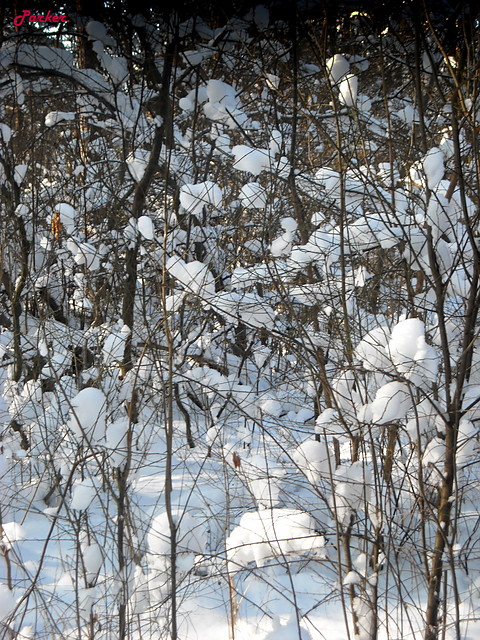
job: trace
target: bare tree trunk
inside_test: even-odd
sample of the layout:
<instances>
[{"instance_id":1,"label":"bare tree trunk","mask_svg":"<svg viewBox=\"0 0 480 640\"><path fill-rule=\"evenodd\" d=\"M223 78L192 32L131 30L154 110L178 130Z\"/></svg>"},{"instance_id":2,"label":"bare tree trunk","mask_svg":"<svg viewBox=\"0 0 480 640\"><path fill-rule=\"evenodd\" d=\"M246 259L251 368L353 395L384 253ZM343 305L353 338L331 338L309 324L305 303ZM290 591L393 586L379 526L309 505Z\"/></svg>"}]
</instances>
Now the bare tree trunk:
<instances>
[{"instance_id":1,"label":"bare tree trunk","mask_svg":"<svg viewBox=\"0 0 480 640\"><path fill-rule=\"evenodd\" d=\"M440 500L437 517L437 527L430 570L428 578L428 594L426 618L425 640L437 640L439 636L440 598L444 565L444 553L447 546L450 533L452 504L451 498L454 494L457 469L456 462L458 428L462 414L462 398L469 379L475 341L480 302L479 284L480 274L480 257L467 209L460 151L460 142L457 121L459 114L459 99L454 95L452 107L452 123L454 147L455 165L467 232L473 255L473 270L471 277L469 296L466 304L461 356L459 357L454 378L450 369L450 353L444 315L444 287L437 266L431 235L428 234L430 261L436 290L437 308L442 345L443 357L445 364L445 384L447 391L447 401L448 419L445 425L445 460L440 493ZM452 380L456 380L453 398L448 391Z\"/></svg>"},{"instance_id":2,"label":"bare tree trunk","mask_svg":"<svg viewBox=\"0 0 480 640\"><path fill-rule=\"evenodd\" d=\"M137 220L142 214L148 192L158 167L158 163L165 136L171 125L172 116L169 97L170 85L174 59L177 45L175 40L167 47L160 98L162 123L156 130L148 164L144 174L137 186L135 191L132 212L132 216ZM124 367L126 371L132 369L132 341L137 275L137 263L139 246L137 241L134 247L127 249L125 266L127 277L123 296L122 311L122 321L131 329L126 341L124 357Z\"/></svg>"}]
</instances>

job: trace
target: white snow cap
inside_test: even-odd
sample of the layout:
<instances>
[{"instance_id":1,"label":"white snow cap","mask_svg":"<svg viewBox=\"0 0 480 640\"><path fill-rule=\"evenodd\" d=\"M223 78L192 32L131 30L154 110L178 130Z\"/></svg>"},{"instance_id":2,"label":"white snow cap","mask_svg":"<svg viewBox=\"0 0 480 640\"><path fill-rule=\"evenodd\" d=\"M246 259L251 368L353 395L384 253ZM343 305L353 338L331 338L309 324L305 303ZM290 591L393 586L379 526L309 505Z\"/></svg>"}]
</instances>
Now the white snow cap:
<instances>
[{"instance_id":1,"label":"white snow cap","mask_svg":"<svg viewBox=\"0 0 480 640\"><path fill-rule=\"evenodd\" d=\"M54 211L57 211L60 215L60 221L62 225L65 229L67 233L73 233L75 226L75 221L76 213L74 208L70 204L64 203L59 203L54 207Z\"/></svg>"},{"instance_id":2,"label":"white snow cap","mask_svg":"<svg viewBox=\"0 0 480 640\"><path fill-rule=\"evenodd\" d=\"M270 158L269 151L265 149L252 148L246 145L235 145L232 149L235 159L234 168L241 171L247 171L254 175L259 175L262 171L270 166Z\"/></svg>"},{"instance_id":3,"label":"white snow cap","mask_svg":"<svg viewBox=\"0 0 480 640\"><path fill-rule=\"evenodd\" d=\"M72 432L78 437L84 437L93 442L98 441L105 436L106 420L106 397L102 391L91 386L80 391L71 401L72 409L71 416L68 424Z\"/></svg>"},{"instance_id":4,"label":"white snow cap","mask_svg":"<svg viewBox=\"0 0 480 640\"><path fill-rule=\"evenodd\" d=\"M266 73L265 76L266 83L269 88L273 90L277 90L279 87L281 78L279 76L272 74Z\"/></svg>"},{"instance_id":5,"label":"white snow cap","mask_svg":"<svg viewBox=\"0 0 480 640\"><path fill-rule=\"evenodd\" d=\"M251 182L244 185L241 190L239 196L243 206L248 209L264 209L266 205L267 197L265 190L258 182Z\"/></svg>"},{"instance_id":6,"label":"white snow cap","mask_svg":"<svg viewBox=\"0 0 480 640\"><path fill-rule=\"evenodd\" d=\"M12 132L11 128L7 125L3 123L0 123L0 139L7 144L8 144L12 136Z\"/></svg>"},{"instance_id":7,"label":"white snow cap","mask_svg":"<svg viewBox=\"0 0 480 640\"><path fill-rule=\"evenodd\" d=\"M310 439L308 439L298 446L293 455L293 461L298 466L299 470L303 472L311 484L316 485L321 479L322 475L328 476L330 468L329 461L329 453L326 445L322 442Z\"/></svg>"},{"instance_id":8,"label":"white snow cap","mask_svg":"<svg viewBox=\"0 0 480 640\"><path fill-rule=\"evenodd\" d=\"M97 271L101 265L101 255L95 246L89 243L77 241L70 238L67 242L67 248L72 254L75 262L79 265L84 265L91 271Z\"/></svg>"},{"instance_id":9,"label":"white snow cap","mask_svg":"<svg viewBox=\"0 0 480 640\"><path fill-rule=\"evenodd\" d=\"M181 187L180 194L180 201L183 207L190 213L194 215L200 213L205 205L211 205L217 209L221 207L223 198L223 193L221 189L216 183L209 181L193 184L186 184Z\"/></svg>"},{"instance_id":10,"label":"white snow cap","mask_svg":"<svg viewBox=\"0 0 480 640\"><path fill-rule=\"evenodd\" d=\"M216 102L228 105L235 106L238 102L236 90L230 85L222 81L214 79L212 79L207 82L206 89L206 93L209 101L216 103Z\"/></svg>"},{"instance_id":11,"label":"white snow cap","mask_svg":"<svg viewBox=\"0 0 480 640\"><path fill-rule=\"evenodd\" d=\"M395 381L384 385L377 391L375 399L371 404L372 416L372 422L378 424L385 424L392 421L405 418L412 405L412 400L410 391L406 383Z\"/></svg>"},{"instance_id":12,"label":"white snow cap","mask_svg":"<svg viewBox=\"0 0 480 640\"><path fill-rule=\"evenodd\" d=\"M400 373L408 373L412 367L416 355L419 360L422 356L417 353L418 349L424 345L418 339L425 338L425 324L418 318L408 318L397 323L393 329L388 346L388 351L394 365Z\"/></svg>"},{"instance_id":13,"label":"white snow cap","mask_svg":"<svg viewBox=\"0 0 480 640\"><path fill-rule=\"evenodd\" d=\"M286 232L279 237L275 239L272 243L270 249L273 256L278 257L290 255L292 246L293 234Z\"/></svg>"},{"instance_id":14,"label":"white snow cap","mask_svg":"<svg viewBox=\"0 0 480 640\"><path fill-rule=\"evenodd\" d=\"M78 480L73 483L72 496L70 506L72 509L79 510L86 510L90 506L97 494L98 490L97 483L94 478L87 478L83 480Z\"/></svg>"},{"instance_id":15,"label":"white snow cap","mask_svg":"<svg viewBox=\"0 0 480 640\"><path fill-rule=\"evenodd\" d=\"M75 113L69 112L53 111L49 112L45 118L45 124L47 127L51 127L59 122L64 121L71 121L75 119Z\"/></svg>"},{"instance_id":16,"label":"white snow cap","mask_svg":"<svg viewBox=\"0 0 480 640\"><path fill-rule=\"evenodd\" d=\"M278 500L281 492L280 481L286 472L284 468L275 465L272 461L268 461L264 455L260 454L254 454L245 461L242 461L242 469L246 476L249 487L259 507L273 507Z\"/></svg>"},{"instance_id":17,"label":"white snow cap","mask_svg":"<svg viewBox=\"0 0 480 640\"><path fill-rule=\"evenodd\" d=\"M384 326L378 326L367 333L359 343L355 349L355 356L362 362L363 366L366 370L373 371L377 370L382 371L387 371L392 369L392 364L388 356L387 347L390 335L388 327Z\"/></svg>"},{"instance_id":18,"label":"white snow cap","mask_svg":"<svg viewBox=\"0 0 480 640\"><path fill-rule=\"evenodd\" d=\"M4 620L8 618L15 608L16 604L16 599L13 593L7 585L0 583L0 621Z\"/></svg>"},{"instance_id":19,"label":"white snow cap","mask_svg":"<svg viewBox=\"0 0 480 640\"><path fill-rule=\"evenodd\" d=\"M85 29L88 35L89 40L96 40L101 42L106 45L112 46L116 45L114 39L110 37L107 33L107 29L103 23L97 21L91 20L86 24Z\"/></svg>"},{"instance_id":20,"label":"white snow cap","mask_svg":"<svg viewBox=\"0 0 480 640\"><path fill-rule=\"evenodd\" d=\"M291 616L290 620L285 625L281 625L278 621L274 626L274 629L268 633L264 640L290 640L294 639L307 640L311 640L311 636L307 629L302 626L299 627L295 616Z\"/></svg>"},{"instance_id":21,"label":"white snow cap","mask_svg":"<svg viewBox=\"0 0 480 640\"><path fill-rule=\"evenodd\" d=\"M24 527L20 524L15 522L5 522L2 524L3 534L0 538L6 550L12 549L14 543L24 539L26 535L26 531Z\"/></svg>"},{"instance_id":22,"label":"white snow cap","mask_svg":"<svg viewBox=\"0 0 480 640\"><path fill-rule=\"evenodd\" d=\"M123 468L128 458L128 435L130 427L129 419L121 419L109 424L107 428L105 445L109 452L109 458L112 465L119 468Z\"/></svg>"},{"instance_id":23,"label":"white snow cap","mask_svg":"<svg viewBox=\"0 0 480 640\"><path fill-rule=\"evenodd\" d=\"M87 581L90 582L95 578L103 563L103 554L101 548L98 544L94 543L89 545L82 545L82 554L83 564L85 569Z\"/></svg>"},{"instance_id":24,"label":"white snow cap","mask_svg":"<svg viewBox=\"0 0 480 640\"><path fill-rule=\"evenodd\" d=\"M423 160L423 167L426 177L428 189L432 189L438 185L438 184L443 178L445 170L444 161L444 155L441 149L434 147L428 151Z\"/></svg>"},{"instance_id":25,"label":"white snow cap","mask_svg":"<svg viewBox=\"0 0 480 640\"><path fill-rule=\"evenodd\" d=\"M146 169L147 168L150 155L150 152L143 149L137 149L136 151L130 154L127 158L126 162L130 173L132 177L136 182L140 182L142 179Z\"/></svg>"},{"instance_id":26,"label":"white snow cap","mask_svg":"<svg viewBox=\"0 0 480 640\"><path fill-rule=\"evenodd\" d=\"M291 217L285 217L280 220L280 224L284 231L293 233L297 229L298 225L295 219Z\"/></svg>"},{"instance_id":27,"label":"white snow cap","mask_svg":"<svg viewBox=\"0 0 480 640\"><path fill-rule=\"evenodd\" d=\"M463 418L459 422L457 445L457 464L461 465L467 462L474 455L478 448L477 439L478 430L474 423L467 419Z\"/></svg>"},{"instance_id":28,"label":"white snow cap","mask_svg":"<svg viewBox=\"0 0 480 640\"><path fill-rule=\"evenodd\" d=\"M166 267L169 273L192 292L198 294L208 294L213 295L215 291L214 279L207 266L200 261L194 261L187 263L183 260L175 256L173 256L167 260Z\"/></svg>"},{"instance_id":29,"label":"white snow cap","mask_svg":"<svg viewBox=\"0 0 480 640\"><path fill-rule=\"evenodd\" d=\"M263 5L259 5L255 7L253 14L254 21L259 31L261 31L267 28L269 24L269 12L268 8Z\"/></svg>"},{"instance_id":30,"label":"white snow cap","mask_svg":"<svg viewBox=\"0 0 480 640\"><path fill-rule=\"evenodd\" d=\"M188 50L182 52L182 55L185 59L188 64L192 66L195 66L201 63L205 56L204 52L197 50Z\"/></svg>"},{"instance_id":31,"label":"white snow cap","mask_svg":"<svg viewBox=\"0 0 480 640\"><path fill-rule=\"evenodd\" d=\"M148 240L154 240L154 228L153 223L150 217L145 215L143 215L138 218L138 230L143 237Z\"/></svg>"},{"instance_id":32,"label":"white snow cap","mask_svg":"<svg viewBox=\"0 0 480 640\"><path fill-rule=\"evenodd\" d=\"M354 107L356 102L358 89L358 78L352 74L348 74L342 81L339 86L339 98L341 103L348 107Z\"/></svg>"},{"instance_id":33,"label":"white snow cap","mask_svg":"<svg viewBox=\"0 0 480 640\"><path fill-rule=\"evenodd\" d=\"M197 88L199 89L194 88L184 97L179 100L179 107L184 111L190 112L194 110L195 104L199 104L203 103L208 100L208 98L205 86L201 86Z\"/></svg>"},{"instance_id":34,"label":"white snow cap","mask_svg":"<svg viewBox=\"0 0 480 640\"><path fill-rule=\"evenodd\" d=\"M331 496L331 504L335 511L335 516L340 524L347 525L350 521L350 517L352 513L358 510L362 510L369 501L372 481L370 468L362 462L355 462L350 465L345 464L338 467L334 474L335 502Z\"/></svg>"},{"instance_id":35,"label":"white snow cap","mask_svg":"<svg viewBox=\"0 0 480 640\"><path fill-rule=\"evenodd\" d=\"M276 257L290 255L294 238L294 234L298 226L296 221L290 217L286 217L281 219L280 223L285 232L273 241L270 248L272 255Z\"/></svg>"},{"instance_id":36,"label":"white snow cap","mask_svg":"<svg viewBox=\"0 0 480 640\"><path fill-rule=\"evenodd\" d=\"M350 66L348 62L344 56L340 54L336 54L327 60L326 65L329 77L331 81L335 84L349 72Z\"/></svg>"},{"instance_id":37,"label":"white snow cap","mask_svg":"<svg viewBox=\"0 0 480 640\"><path fill-rule=\"evenodd\" d=\"M105 69L115 84L120 84L125 81L128 75L128 66L126 58L122 56L111 56L103 50L103 47L100 43L96 42L93 47L97 54L97 56ZM95 45L99 45L96 48Z\"/></svg>"},{"instance_id":38,"label":"white snow cap","mask_svg":"<svg viewBox=\"0 0 480 640\"><path fill-rule=\"evenodd\" d=\"M123 326L118 330L112 330L106 338L102 350L103 360L104 364L111 364L123 358L126 340L130 333L130 328L124 323Z\"/></svg>"},{"instance_id":39,"label":"white snow cap","mask_svg":"<svg viewBox=\"0 0 480 640\"><path fill-rule=\"evenodd\" d=\"M237 126L244 126L248 119L245 113L241 109L240 101L238 98L236 90L230 85L220 80L210 79L206 86L206 94L208 101L203 106L203 110L206 117L214 121L223 123L232 128L237 128Z\"/></svg>"},{"instance_id":40,"label":"white snow cap","mask_svg":"<svg viewBox=\"0 0 480 640\"><path fill-rule=\"evenodd\" d=\"M28 168L28 165L24 164L20 164L15 166L14 171L14 179L16 183L20 186L24 179ZM21 206L23 205L18 205Z\"/></svg>"}]
</instances>

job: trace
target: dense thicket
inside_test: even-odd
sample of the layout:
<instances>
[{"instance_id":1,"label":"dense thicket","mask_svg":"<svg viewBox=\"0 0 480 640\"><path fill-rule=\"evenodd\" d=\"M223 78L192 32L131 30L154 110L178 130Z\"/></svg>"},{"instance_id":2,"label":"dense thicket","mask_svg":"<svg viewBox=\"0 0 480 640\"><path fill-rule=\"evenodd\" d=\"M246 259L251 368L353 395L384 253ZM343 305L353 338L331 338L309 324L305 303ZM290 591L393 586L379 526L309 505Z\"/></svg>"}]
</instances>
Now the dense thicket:
<instances>
[{"instance_id":1,"label":"dense thicket","mask_svg":"<svg viewBox=\"0 0 480 640\"><path fill-rule=\"evenodd\" d=\"M478 443L480 376L477 338L480 300L479 209L479 23L473 8L464 3L264 3L154 5L144 2L98 4L79 0L74 8L31 3L29 15L65 13L69 22L54 27L36 22L12 23L25 10L5 4L0 59L0 319L1 383L0 636L7 638L249 638L469 639L478 634L479 500Z\"/></svg>"}]
</instances>

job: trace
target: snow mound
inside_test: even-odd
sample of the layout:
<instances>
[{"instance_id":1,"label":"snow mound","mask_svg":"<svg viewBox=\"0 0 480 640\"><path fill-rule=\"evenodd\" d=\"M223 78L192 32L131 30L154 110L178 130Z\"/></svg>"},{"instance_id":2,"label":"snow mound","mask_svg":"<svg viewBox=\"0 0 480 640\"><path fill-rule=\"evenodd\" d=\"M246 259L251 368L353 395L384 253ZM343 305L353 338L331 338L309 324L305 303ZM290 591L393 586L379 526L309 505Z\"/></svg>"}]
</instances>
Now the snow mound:
<instances>
[{"instance_id":1,"label":"snow mound","mask_svg":"<svg viewBox=\"0 0 480 640\"><path fill-rule=\"evenodd\" d=\"M269 151L266 149L252 148L246 145L237 145L232 148L232 152L235 157L234 169L241 171L247 171L254 175L259 175L262 171L270 166L270 158Z\"/></svg>"},{"instance_id":2,"label":"snow mound","mask_svg":"<svg viewBox=\"0 0 480 640\"><path fill-rule=\"evenodd\" d=\"M428 188L431 189L435 188L442 179L445 171L444 160L444 155L441 149L434 147L428 151L423 160L423 167L425 174Z\"/></svg>"},{"instance_id":3,"label":"snow mound","mask_svg":"<svg viewBox=\"0 0 480 640\"><path fill-rule=\"evenodd\" d=\"M325 443L314 440L308 439L298 446L293 455L293 460L297 466L306 476L310 483L317 484L320 480L322 476L328 476L330 467L329 462L329 454L328 449ZM334 462L332 461L333 467Z\"/></svg>"},{"instance_id":4,"label":"snow mound","mask_svg":"<svg viewBox=\"0 0 480 640\"><path fill-rule=\"evenodd\" d=\"M210 181L207 181L195 184L187 184L182 186L180 192L180 201L185 210L194 215L200 213L205 205L211 205L217 209L221 207L223 198L223 193L219 186Z\"/></svg>"},{"instance_id":5,"label":"snow mound","mask_svg":"<svg viewBox=\"0 0 480 640\"><path fill-rule=\"evenodd\" d=\"M372 481L370 469L361 462L356 462L349 465L342 465L335 471L334 478L334 495L331 499L331 504L338 522L343 525L349 525L351 517L354 513L365 508L369 503Z\"/></svg>"},{"instance_id":6,"label":"snow mound","mask_svg":"<svg viewBox=\"0 0 480 640\"><path fill-rule=\"evenodd\" d=\"M141 215L138 220L138 230L143 237L148 240L154 240L154 228L153 223L150 217L145 215Z\"/></svg>"},{"instance_id":7,"label":"snow mound","mask_svg":"<svg viewBox=\"0 0 480 640\"><path fill-rule=\"evenodd\" d=\"M339 96L340 102L344 105L348 107L354 107L356 103L358 90L358 79L356 76L349 74L342 81L339 86Z\"/></svg>"},{"instance_id":8,"label":"snow mound","mask_svg":"<svg viewBox=\"0 0 480 640\"><path fill-rule=\"evenodd\" d=\"M75 113L70 112L52 111L47 114L45 118L45 124L47 127L51 127L62 121L71 121L75 119Z\"/></svg>"},{"instance_id":9,"label":"snow mound","mask_svg":"<svg viewBox=\"0 0 480 640\"><path fill-rule=\"evenodd\" d=\"M280 492L280 481L285 473L284 469L268 461L265 455L256 454L249 457L246 462L242 465L246 474L249 487L259 507L271 507L279 500Z\"/></svg>"},{"instance_id":10,"label":"snow mound","mask_svg":"<svg viewBox=\"0 0 480 640\"><path fill-rule=\"evenodd\" d=\"M97 575L103 563L103 554L100 546L95 543L87 545L82 545L82 556L83 564L85 569L87 582L89 583L93 581Z\"/></svg>"},{"instance_id":11,"label":"snow mound","mask_svg":"<svg viewBox=\"0 0 480 640\"><path fill-rule=\"evenodd\" d=\"M241 109L240 101L235 90L231 85L219 80L211 79L206 86L206 96L208 100L203 106L203 110L206 117L214 121L222 123L233 129L239 126L243 126L247 121L247 117Z\"/></svg>"},{"instance_id":12,"label":"snow mound","mask_svg":"<svg viewBox=\"0 0 480 640\"><path fill-rule=\"evenodd\" d=\"M194 516L187 512L176 509L172 514L173 522L177 532L175 536L177 559L177 568L181 571L187 572L194 566L195 556L205 552L207 543L207 536L204 524L199 523ZM152 566L162 571L167 570L170 564L171 542L171 536L169 520L166 512L162 512L154 518L147 536L148 545L151 558Z\"/></svg>"},{"instance_id":13,"label":"snow mound","mask_svg":"<svg viewBox=\"0 0 480 640\"><path fill-rule=\"evenodd\" d=\"M372 417L372 421L377 424L384 424L396 420L403 419L412 406L412 397L408 385L402 382L393 381L384 385L377 391L375 399L371 404Z\"/></svg>"},{"instance_id":14,"label":"snow mound","mask_svg":"<svg viewBox=\"0 0 480 640\"><path fill-rule=\"evenodd\" d=\"M95 246L86 242L81 242L70 238L67 242L67 248L71 253L76 264L81 265L85 265L86 268L91 271L97 271L101 265L101 259L102 257Z\"/></svg>"},{"instance_id":15,"label":"snow mound","mask_svg":"<svg viewBox=\"0 0 480 640\"><path fill-rule=\"evenodd\" d=\"M105 436L106 420L106 398L102 391L91 386L80 391L71 401L71 416L68 425L71 430L76 436L80 438L84 437L91 442L97 442Z\"/></svg>"},{"instance_id":16,"label":"snow mound","mask_svg":"<svg viewBox=\"0 0 480 640\"><path fill-rule=\"evenodd\" d=\"M193 293L200 295L202 294L213 295L215 291L214 279L206 265L198 261L194 261L187 263L181 259L173 256L166 261L166 268L170 274Z\"/></svg>"},{"instance_id":17,"label":"snow mound","mask_svg":"<svg viewBox=\"0 0 480 640\"><path fill-rule=\"evenodd\" d=\"M207 83L206 88L206 93L209 101L213 103L221 103L232 106L236 106L238 102L237 94L234 88L226 82L214 79L210 79Z\"/></svg>"},{"instance_id":18,"label":"snow mound","mask_svg":"<svg viewBox=\"0 0 480 640\"><path fill-rule=\"evenodd\" d=\"M392 361L399 372L404 373L409 372L417 352L417 342L418 338L424 337L425 330L423 321L417 318L410 318L399 322L393 329L388 347L388 351Z\"/></svg>"},{"instance_id":19,"label":"snow mound","mask_svg":"<svg viewBox=\"0 0 480 640\"><path fill-rule=\"evenodd\" d=\"M0 536L1 543L5 550L9 550L13 548L13 543L24 539L26 535L26 531L24 527L20 524L15 522L3 522L2 525L2 533Z\"/></svg>"},{"instance_id":20,"label":"snow mound","mask_svg":"<svg viewBox=\"0 0 480 640\"><path fill-rule=\"evenodd\" d=\"M104 24L100 22L94 20L90 20L85 26L85 30L88 35L88 40L94 40L99 41L106 45L111 46L115 46L115 41L107 34L107 30Z\"/></svg>"},{"instance_id":21,"label":"snow mound","mask_svg":"<svg viewBox=\"0 0 480 640\"><path fill-rule=\"evenodd\" d=\"M75 210L70 204L64 203L59 203L53 208L60 216L60 221L62 225L65 229L67 233L71 233L74 231L76 214Z\"/></svg>"},{"instance_id":22,"label":"snow mound","mask_svg":"<svg viewBox=\"0 0 480 640\"><path fill-rule=\"evenodd\" d=\"M296 221L291 217L286 217L281 219L280 224L284 231L282 235L274 240L271 245L270 249L273 256L278 257L291 254L291 250L295 232L298 226Z\"/></svg>"},{"instance_id":23,"label":"snow mound","mask_svg":"<svg viewBox=\"0 0 480 640\"><path fill-rule=\"evenodd\" d=\"M386 350L390 335L388 328L384 326L379 326L367 333L360 342L355 349L355 356L361 361L364 368L369 371L387 371L392 368L391 363Z\"/></svg>"},{"instance_id":24,"label":"snow mound","mask_svg":"<svg viewBox=\"0 0 480 640\"><path fill-rule=\"evenodd\" d=\"M277 623L272 631L267 634L264 640L311 640L311 636L307 629L302 626L299 627L297 621L294 619L287 622L287 624L283 625Z\"/></svg>"},{"instance_id":25,"label":"snow mound","mask_svg":"<svg viewBox=\"0 0 480 640\"><path fill-rule=\"evenodd\" d=\"M104 364L111 364L123 359L126 340L130 333L130 328L124 324L120 329L112 331L105 339L102 351L103 360Z\"/></svg>"},{"instance_id":26,"label":"snow mound","mask_svg":"<svg viewBox=\"0 0 480 640\"><path fill-rule=\"evenodd\" d=\"M143 149L138 149L133 153L132 153L127 157L126 162L130 173L132 177L136 182L140 182L143 177L149 161L150 153Z\"/></svg>"},{"instance_id":27,"label":"snow mound","mask_svg":"<svg viewBox=\"0 0 480 640\"><path fill-rule=\"evenodd\" d=\"M128 438L128 434L130 427L130 423L128 419L121 419L108 425L106 433L106 441L105 445L109 453L110 462L114 467L123 468L128 458L129 451Z\"/></svg>"},{"instance_id":28,"label":"snow mound","mask_svg":"<svg viewBox=\"0 0 480 640\"><path fill-rule=\"evenodd\" d=\"M241 190L239 196L243 206L248 209L265 209L267 198L265 190L258 182L252 182L244 185Z\"/></svg>"},{"instance_id":29,"label":"snow mound","mask_svg":"<svg viewBox=\"0 0 480 640\"><path fill-rule=\"evenodd\" d=\"M13 593L6 584L0 584L0 622L8 618L15 608L16 604L16 599Z\"/></svg>"},{"instance_id":30,"label":"snow mound","mask_svg":"<svg viewBox=\"0 0 480 640\"><path fill-rule=\"evenodd\" d=\"M229 565L229 571L235 572L247 566L254 561L258 567L263 567L267 559L292 554L315 554L324 547L325 542L324 538L315 532L315 521L311 515L303 511L284 508L262 509L257 511L244 513L239 524L232 532L226 541L227 557Z\"/></svg>"},{"instance_id":31,"label":"snow mound","mask_svg":"<svg viewBox=\"0 0 480 640\"><path fill-rule=\"evenodd\" d=\"M76 480L73 485L72 492L72 496L70 504L70 508L77 510L87 510L95 498L98 492L98 487L95 478L87 478L83 480Z\"/></svg>"},{"instance_id":32,"label":"snow mound","mask_svg":"<svg viewBox=\"0 0 480 640\"><path fill-rule=\"evenodd\" d=\"M336 54L327 60L326 65L328 75L332 83L335 84L345 76L349 72L350 66L347 60L342 54Z\"/></svg>"},{"instance_id":33,"label":"snow mound","mask_svg":"<svg viewBox=\"0 0 480 640\"><path fill-rule=\"evenodd\" d=\"M298 225L295 219L291 217L285 217L280 220L281 227L285 230L284 231L292 233L296 231L298 227Z\"/></svg>"}]
</instances>

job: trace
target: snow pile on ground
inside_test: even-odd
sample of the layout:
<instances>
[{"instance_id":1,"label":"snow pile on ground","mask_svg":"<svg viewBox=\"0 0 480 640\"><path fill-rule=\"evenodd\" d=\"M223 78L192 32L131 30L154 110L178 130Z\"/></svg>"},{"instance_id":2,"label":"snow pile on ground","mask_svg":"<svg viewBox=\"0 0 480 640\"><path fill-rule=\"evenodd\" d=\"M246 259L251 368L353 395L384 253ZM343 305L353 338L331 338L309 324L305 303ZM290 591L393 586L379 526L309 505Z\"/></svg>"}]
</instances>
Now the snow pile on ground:
<instances>
[{"instance_id":1,"label":"snow pile on ground","mask_svg":"<svg viewBox=\"0 0 480 640\"><path fill-rule=\"evenodd\" d=\"M184 572L189 571L195 563L195 556L205 553L207 542L205 523L196 519L191 513L176 509L172 515L173 524L175 528L176 558L177 569ZM169 570L171 558L171 525L167 513L163 512L156 516L152 521L147 537L151 566L161 571Z\"/></svg>"},{"instance_id":2,"label":"snow pile on ground","mask_svg":"<svg viewBox=\"0 0 480 640\"><path fill-rule=\"evenodd\" d=\"M300 510L281 508L273 508L244 513L239 524L232 532L226 542L227 555L229 571L234 572L246 567L253 561L257 567L262 567L269 558L280 558L292 554L321 554L325 543L323 536L318 535L315 530L315 521L311 515Z\"/></svg>"}]
</instances>

